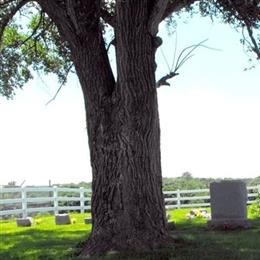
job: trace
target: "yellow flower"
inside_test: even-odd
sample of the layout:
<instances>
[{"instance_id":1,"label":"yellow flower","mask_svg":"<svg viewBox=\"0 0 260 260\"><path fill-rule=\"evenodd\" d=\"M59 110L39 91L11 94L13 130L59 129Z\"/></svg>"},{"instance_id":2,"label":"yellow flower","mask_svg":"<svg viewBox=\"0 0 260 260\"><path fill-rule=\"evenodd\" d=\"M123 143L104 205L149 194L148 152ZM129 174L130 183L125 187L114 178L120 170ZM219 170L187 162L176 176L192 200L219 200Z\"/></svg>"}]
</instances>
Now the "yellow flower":
<instances>
[{"instance_id":1,"label":"yellow flower","mask_svg":"<svg viewBox=\"0 0 260 260\"><path fill-rule=\"evenodd\" d=\"M41 224L42 220L40 219L36 219L35 222L37 225Z\"/></svg>"}]
</instances>

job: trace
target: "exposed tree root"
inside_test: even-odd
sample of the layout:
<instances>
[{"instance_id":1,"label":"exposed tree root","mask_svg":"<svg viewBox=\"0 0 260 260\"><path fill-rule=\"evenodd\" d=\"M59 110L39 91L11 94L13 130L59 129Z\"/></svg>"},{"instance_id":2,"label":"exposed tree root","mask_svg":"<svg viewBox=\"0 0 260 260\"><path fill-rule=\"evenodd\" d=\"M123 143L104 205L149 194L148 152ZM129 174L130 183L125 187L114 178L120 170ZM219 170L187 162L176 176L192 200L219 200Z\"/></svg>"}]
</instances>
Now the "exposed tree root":
<instances>
[{"instance_id":1,"label":"exposed tree root","mask_svg":"<svg viewBox=\"0 0 260 260\"><path fill-rule=\"evenodd\" d=\"M154 237L150 234L149 236L143 236L128 237L123 239L123 237L119 235L119 236L102 237L102 235L98 237L92 236L87 240L85 245L79 255L81 257L87 257L104 255L113 252L134 252L138 253L145 252L150 252L164 248L173 248L177 242L173 238L168 235L166 235L159 237Z\"/></svg>"}]
</instances>

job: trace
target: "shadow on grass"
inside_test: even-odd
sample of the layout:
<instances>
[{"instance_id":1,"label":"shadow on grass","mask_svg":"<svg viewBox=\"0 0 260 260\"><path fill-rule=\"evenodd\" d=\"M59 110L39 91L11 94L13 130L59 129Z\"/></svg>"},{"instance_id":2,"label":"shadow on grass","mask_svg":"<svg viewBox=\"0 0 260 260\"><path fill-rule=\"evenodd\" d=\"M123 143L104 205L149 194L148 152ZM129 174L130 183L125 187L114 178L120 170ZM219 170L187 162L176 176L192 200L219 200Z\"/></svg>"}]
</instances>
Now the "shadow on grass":
<instances>
[{"instance_id":1,"label":"shadow on grass","mask_svg":"<svg viewBox=\"0 0 260 260\"><path fill-rule=\"evenodd\" d=\"M69 259L77 244L81 240L86 240L89 234L89 231L68 231L60 230L62 231L36 230L29 229L24 231L16 232L4 236L2 240L7 247L1 250L0 255L0 259L7 259L5 260L14 259L29 260L33 259L38 260L45 259Z\"/></svg>"},{"instance_id":2,"label":"shadow on grass","mask_svg":"<svg viewBox=\"0 0 260 260\"><path fill-rule=\"evenodd\" d=\"M253 226L252 228L247 230L225 231L211 231L207 229L207 225L205 220L203 221L198 220L197 223L193 221L181 221L175 226L177 226L176 230L172 234L175 239L181 238L185 241L190 241L187 247L179 248L177 247L173 255L174 259L198 259L196 258L205 259L221 259L234 260L241 259L239 260L249 259L260 260L260 220L252 220Z\"/></svg>"},{"instance_id":3,"label":"shadow on grass","mask_svg":"<svg viewBox=\"0 0 260 260\"><path fill-rule=\"evenodd\" d=\"M104 256L92 257L91 260L115 260L119 259L138 260L144 259L155 260L235 260L260 260L260 221L258 220L253 221L253 228L248 230L224 231L211 231L207 230L206 221L189 221L185 221L177 223L177 229L171 232L171 234L176 242L175 246L151 252L125 252L121 253L111 252Z\"/></svg>"},{"instance_id":4,"label":"shadow on grass","mask_svg":"<svg viewBox=\"0 0 260 260\"><path fill-rule=\"evenodd\" d=\"M206 220L184 220L177 222L175 230L171 233L177 243L171 248L165 248L151 252L125 252L121 253L111 252L107 255L102 257L89 258L98 260L105 259L113 260L122 259L136 260L140 259L161 260L226 260L260 260L260 220L253 220L253 228L248 230L228 231L211 231L207 230ZM5 247L0 252L0 259L13 260L34 260L78 259L74 255L75 251L78 251L83 244L79 241L85 241L90 231L82 230L47 230L27 229L7 234L3 238Z\"/></svg>"}]
</instances>

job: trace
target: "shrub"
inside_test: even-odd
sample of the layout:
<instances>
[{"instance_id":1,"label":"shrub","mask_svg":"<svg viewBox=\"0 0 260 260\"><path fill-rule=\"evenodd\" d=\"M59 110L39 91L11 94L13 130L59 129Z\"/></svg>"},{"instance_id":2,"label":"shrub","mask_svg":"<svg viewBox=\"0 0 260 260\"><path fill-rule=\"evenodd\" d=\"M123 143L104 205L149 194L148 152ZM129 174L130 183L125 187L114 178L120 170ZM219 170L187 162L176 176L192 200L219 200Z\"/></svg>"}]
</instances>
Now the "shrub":
<instances>
[{"instance_id":1,"label":"shrub","mask_svg":"<svg viewBox=\"0 0 260 260\"><path fill-rule=\"evenodd\" d=\"M258 194L258 195L255 202L249 207L249 211L250 215L251 215L255 218L260 218L260 194Z\"/></svg>"}]
</instances>

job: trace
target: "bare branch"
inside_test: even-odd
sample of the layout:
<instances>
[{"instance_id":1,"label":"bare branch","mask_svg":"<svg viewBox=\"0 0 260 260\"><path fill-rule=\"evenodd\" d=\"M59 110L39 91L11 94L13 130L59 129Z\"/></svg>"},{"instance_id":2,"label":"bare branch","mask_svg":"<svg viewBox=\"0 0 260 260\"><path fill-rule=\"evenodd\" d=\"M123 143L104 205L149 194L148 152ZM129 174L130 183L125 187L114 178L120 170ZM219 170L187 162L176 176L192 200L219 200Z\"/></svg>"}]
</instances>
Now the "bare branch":
<instances>
[{"instance_id":1,"label":"bare branch","mask_svg":"<svg viewBox=\"0 0 260 260\"><path fill-rule=\"evenodd\" d=\"M110 45L114 45L115 47L115 38L113 38L108 45L107 49L105 50L108 52L110 47L112 46Z\"/></svg>"},{"instance_id":2,"label":"bare branch","mask_svg":"<svg viewBox=\"0 0 260 260\"><path fill-rule=\"evenodd\" d=\"M58 89L55 94L46 104L47 105L51 103L51 102L55 100L62 88L65 84L67 80L68 75L72 68L74 64L72 63L67 70L66 73L65 77Z\"/></svg>"},{"instance_id":3,"label":"bare branch","mask_svg":"<svg viewBox=\"0 0 260 260\"><path fill-rule=\"evenodd\" d=\"M35 35L39 28L42 22L44 14L42 10L40 13L40 18L38 23L34 29L30 36L29 36L23 41L18 45L23 45L31 39L33 39L31 38Z\"/></svg>"},{"instance_id":4,"label":"bare branch","mask_svg":"<svg viewBox=\"0 0 260 260\"><path fill-rule=\"evenodd\" d=\"M191 57L190 56L194 50L198 48L199 47L204 47L203 44L203 43L207 41L207 40L208 39L204 40L197 44L189 46L183 49L177 59L174 71L176 72L186 61L187 60ZM186 55L185 52L188 51L188 52ZM184 57L181 56L185 55L184 56Z\"/></svg>"},{"instance_id":5,"label":"bare branch","mask_svg":"<svg viewBox=\"0 0 260 260\"><path fill-rule=\"evenodd\" d=\"M172 13L177 12L186 7L188 7L197 1L199 0L182 0L180 1L169 1L169 2L166 8L161 20L163 20L167 17L171 15Z\"/></svg>"},{"instance_id":6,"label":"bare branch","mask_svg":"<svg viewBox=\"0 0 260 260\"><path fill-rule=\"evenodd\" d=\"M149 30L151 34L151 35L155 36L157 34L158 30L158 26L161 21L167 6L169 2L169 0L156 0L150 16L149 19L149 23L148 21L149 26Z\"/></svg>"},{"instance_id":7,"label":"bare branch","mask_svg":"<svg viewBox=\"0 0 260 260\"><path fill-rule=\"evenodd\" d=\"M248 33L249 36L253 45L253 47L251 44L252 51L254 51L257 56L257 59L260 59L260 49L253 34L253 31L251 26L249 26L246 22L246 26Z\"/></svg>"},{"instance_id":8,"label":"bare branch","mask_svg":"<svg viewBox=\"0 0 260 260\"><path fill-rule=\"evenodd\" d=\"M170 72L170 73L163 77L156 83L156 87L158 88L163 85L171 86L170 85L170 83L166 81L178 75L179 75L178 71L182 65L186 63L188 60L194 56L193 52L199 47L202 47L207 48L213 50L218 50L204 45L202 44L208 40L204 40L200 42L200 43L189 46L183 49L178 56L176 63L174 62L172 67L174 67L174 69L172 68ZM174 60L175 62L175 55L174 53ZM175 48L175 52L176 54L176 50Z\"/></svg>"}]
</instances>

